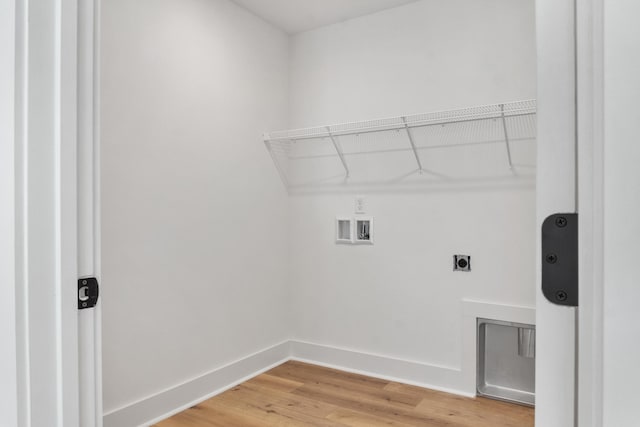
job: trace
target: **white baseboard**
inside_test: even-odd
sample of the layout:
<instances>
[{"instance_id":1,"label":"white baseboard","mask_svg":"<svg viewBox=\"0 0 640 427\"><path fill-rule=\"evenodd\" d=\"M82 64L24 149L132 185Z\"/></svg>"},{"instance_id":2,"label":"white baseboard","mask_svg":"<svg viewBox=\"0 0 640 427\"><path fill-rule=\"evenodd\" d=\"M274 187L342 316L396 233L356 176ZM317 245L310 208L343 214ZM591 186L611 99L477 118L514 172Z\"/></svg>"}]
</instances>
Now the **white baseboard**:
<instances>
[{"instance_id":1,"label":"white baseboard","mask_svg":"<svg viewBox=\"0 0 640 427\"><path fill-rule=\"evenodd\" d=\"M457 387L461 374L460 369L398 359L329 346L296 341L286 341L225 366L192 380L105 414L104 419L104 427L138 427L149 426L210 398L289 360L295 360L345 371L466 396L474 395Z\"/></svg>"},{"instance_id":2,"label":"white baseboard","mask_svg":"<svg viewBox=\"0 0 640 427\"><path fill-rule=\"evenodd\" d=\"M400 359L332 346L293 340L280 343L179 385L105 414L103 427L133 427L148 426L210 398L289 360L296 360L345 371L465 396L475 396L476 348L476 319L480 317L524 323L535 323L535 308L512 306L465 300L462 305L463 328L462 345L463 354L461 367L444 366Z\"/></svg>"},{"instance_id":3,"label":"white baseboard","mask_svg":"<svg viewBox=\"0 0 640 427\"><path fill-rule=\"evenodd\" d=\"M289 340L274 346L258 352L189 381L105 414L103 419L104 427L125 427L148 426L160 421L225 391L290 359L290 347Z\"/></svg>"},{"instance_id":4,"label":"white baseboard","mask_svg":"<svg viewBox=\"0 0 640 427\"><path fill-rule=\"evenodd\" d=\"M461 369L454 367L442 366L394 358L347 349L298 341L291 341L291 359L295 360L386 380L393 381L470 397L475 395L474 390L465 390L463 386Z\"/></svg>"}]
</instances>

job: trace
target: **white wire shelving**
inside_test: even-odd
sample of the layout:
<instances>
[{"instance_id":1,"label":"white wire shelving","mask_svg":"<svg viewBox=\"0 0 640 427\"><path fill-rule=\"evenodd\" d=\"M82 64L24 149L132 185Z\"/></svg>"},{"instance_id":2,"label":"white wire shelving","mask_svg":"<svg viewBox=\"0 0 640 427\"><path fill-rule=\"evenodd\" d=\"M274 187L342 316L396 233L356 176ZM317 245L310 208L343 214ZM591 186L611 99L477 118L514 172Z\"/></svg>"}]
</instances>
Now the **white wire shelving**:
<instances>
[{"instance_id":1,"label":"white wire shelving","mask_svg":"<svg viewBox=\"0 0 640 427\"><path fill-rule=\"evenodd\" d=\"M373 174L372 170L388 168L420 174L431 171L424 164L430 159L425 150L442 150L452 147L460 148L490 144L503 146L503 156L501 161L508 170L513 170L514 164L512 153L514 141L536 141L536 100L523 100L454 110L299 129L270 132L264 134L264 140L285 186L292 188L320 182L324 180L341 178L342 182L348 182L357 174L360 181L365 180Z\"/></svg>"}]
</instances>

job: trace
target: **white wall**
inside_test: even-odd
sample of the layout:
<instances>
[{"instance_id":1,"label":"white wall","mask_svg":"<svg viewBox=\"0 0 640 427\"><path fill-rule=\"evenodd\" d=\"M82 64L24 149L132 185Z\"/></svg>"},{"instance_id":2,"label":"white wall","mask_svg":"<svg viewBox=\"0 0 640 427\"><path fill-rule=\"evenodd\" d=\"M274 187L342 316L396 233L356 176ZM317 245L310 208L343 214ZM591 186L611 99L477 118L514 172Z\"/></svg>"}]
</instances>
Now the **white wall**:
<instances>
[{"instance_id":1,"label":"white wall","mask_svg":"<svg viewBox=\"0 0 640 427\"><path fill-rule=\"evenodd\" d=\"M104 406L113 426L133 404L289 338L418 362L456 373L476 353L463 350L463 334L469 340L469 308L464 309L463 299L526 307L534 306L535 199L534 180L535 146L529 141L513 143L516 174L508 172L503 144L484 151L451 151L462 156L429 158L425 166L461 171L458 160L464 159L466 179L432 180L425 185L360 187L357 192L366 196L367 210L376 220L376 245L368 247L335 246L333 239L335 215L352 213L355 190L349 186L295 194L289 199L259 138L265 130L398 115L535 97L535 55L534 6L532 0L423 1L299 35L291 38L225 0L171 0L131 2L117 0L102 4L102 180L104 344ZM472 254L473 272L469 274L451 272L453 253ZM473 180L475 170L498 168L498 173ZM458 391L473 392L473 384L455 383ZM483 313L490 316L495 305L486 304Z\"/></svg>"},{"instance_id":2,"label":"white wall","mask_svg":"<svg viewBox=\"0 0 640 427\"><path fill-rule=\"evenodd\" d=\"M414 3L297 35L292 38L291 113L292 127L309 126L433 111L512 100L535 98L536 70L534 0L485 0L479 1L457 0L449 1L423 0Z\"/></svg>"},{"instance_id":3,"label":"white wall","mask_svg":"<svg viewBox=\"0 0 640 427\"><path fill-rule=\"evenodd\" d=\"M227 0L115 0L102 3L102 200L104 343L104 402L105 414L184 382L288 338L286 287L287 273L287 196L260 139L264 129L287 127L288 37Z\"/></svg>"},{"instance_id":4,"label":"white wall","mask_svg":"<svg viewBox=\"0 0 640 427\"><path fill-rule=\"evenodd\" d=\"M14 75L15 65L15 1L0 1L0 168L0 235L4 237L0 241L0 299L0 341L2 345L0 352L0 425L12 426L17 424L18 414L17 389L17 366L16 362L17 350L16 332L15 263L15 213L14 146L15 104L14 91L15 79Z\"/></svg>"},{"instance_id":5,"label":"white wall","mask_svg":"<svg viewBox=\"0 0 640 427\"><path fill-rule=\"evenodd\" d=\"M640 146L637 141L640 130L640 112L635 102L640 93L640 52L637 47L640 40L640 30L635 19L640 12L640 3L630 0L617 1L605 0L604 5L604 103L605 119L604 152L604 319L604 354L603 402L604 426L608 427L637 425L637 404L640 399L640 370L637 365L640 358L640 323L638 319L638 301L640 297L640 276L637 265L640 254L638 243L640 232L640 193L639 189L640 177Z\"/></svg>"},{"instance_id":6,"label":"white wall","mask_svg":"<svg viewBox=\"0 0 640 427\"><path fill-rule=\"evenodd\" d=\"M484 162L501 169L493 179L430 180L428 185L404 187L390 184L379 187L321 187L291 196L291 280L294 339L457 369L462 363L462 299L472 299L510 305L535 307L535 199L534 176L535 148L530 141L527 146L514 146L515 175L508 172L503 145L473 157L456 150L453 155L438 154L438 164L425 152L425 168L435 167L441 172L457 170L460 158L472 168ZM291 126L299 127L456 108L504 101L536 98L536 67L534 1L528 0L445 1L426 0L294 36L291 51ZM367 213L375 217L375 246L347 246L334 244L334 216L354 213L354 194L366 195ZM472 254L472 273L452 273L452 254ZM429 377L415 380L429 382Z\"/></svg>"}]
</instances>

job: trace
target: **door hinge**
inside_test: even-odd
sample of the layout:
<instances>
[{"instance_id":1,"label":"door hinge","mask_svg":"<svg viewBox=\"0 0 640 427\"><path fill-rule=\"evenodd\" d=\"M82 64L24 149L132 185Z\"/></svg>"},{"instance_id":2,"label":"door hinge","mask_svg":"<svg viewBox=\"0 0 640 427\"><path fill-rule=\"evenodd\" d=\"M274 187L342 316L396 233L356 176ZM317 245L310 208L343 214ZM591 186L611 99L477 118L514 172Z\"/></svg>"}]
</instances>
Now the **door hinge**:
<instances>
[{"instance_id":1,"label":"door hinge","mask_svg":"<svg viewBox=\"0 0 640 427\"><path fill-rule=\"evenodd\" d=\"M78 280L78 309L82 309L93 308L97 303L99 296L99 287L98 280L92 277L90 278L84 278Z\"/></svg>"},{"instance_id":2,"label":"door hinge","mask_svg":"<svg viewBox=\"0 0 640 427\"><path fill-rule=\"evenodd\" d=\"M542 229L542 291L546 298L554 304L577 307L579 301L578 288L579 284L578 269L578 213L556 214L550 216L543 222Z\"/></svg>"}]
</instances>

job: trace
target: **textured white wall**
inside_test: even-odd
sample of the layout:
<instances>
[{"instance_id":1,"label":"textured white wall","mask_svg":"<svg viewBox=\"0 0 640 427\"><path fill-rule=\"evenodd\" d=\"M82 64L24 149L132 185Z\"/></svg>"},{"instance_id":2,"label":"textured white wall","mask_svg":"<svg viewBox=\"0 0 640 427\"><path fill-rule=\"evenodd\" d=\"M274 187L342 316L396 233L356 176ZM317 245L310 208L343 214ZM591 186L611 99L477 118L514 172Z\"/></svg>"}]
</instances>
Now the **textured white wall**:
<instances>
[{"instance_id":1,"label":"textured white wall","mask_svg":"<svg viewBox=\"0 0 640 427\"><path fill-rule=\"evenodd\" d=\"M107 413L284 340L289 336L286 316L287 244L287 200L276 171L260 140L264 129L287 127L288 39L285 34L226 0L115 0L102 3L102 184L104 343L104 406Z\"/></svg>"},{"instance_id":2,"label":"textured white wall","mask_svg":"<svg viewBox=\"0 0 640 427\"><path fill-rule=\"evenodd\" d=\"M640 206L640 172L638 165L640 158L640 146L637 141L640 130L640 111L635 103L636 97L640 95L640 53L638 46L640 39L640 30L635 19L640 11L640 3L628 0L620 1L604 0L604 45L605 59L604 96L605 100L604 189L605 198L604 207L604 357L603 399L604 427L628 426L637 424L637 404L640 399L640 370L637 365L640 358L640 323L638 319L638 301L640 297L640 274L637 267L639 255L640 217L638 213Z\"/></svg>"},{"instance_id":3,"label":"textured white wall","mask_svg":"<svg viewBox=\"0 0 640 427\"><path fill-rule=\"evenodd\" d=\"M535 147L530 142L528 147L514 148L517 176L503 174L506 162L503 145L475 157L466 149L453 155L437 154L437 164L427 151L422 155L427 168L432 165L442 172L457 170L461 159L471 166L494 165L502 168L497 179L436 180L429 185L362 187L350 192L349 187L316 189L291 197L291 284L295 339L437 365L459 367L462 359L461 298L535 307L535 194L533 169L522 165L535 163ZM301 34L292 37L290 125L298 127L423 112L536 97L536 63L534 1L528 0L439 1L427 0ZM365 195L368 214L375 216L375 246L347 246L334 244L334 216L354 213L354 195ZM473 273L452 273L452 254L472 254ZM375 163L381 171L386 163Z\"/></svg>"}]
</instances>

